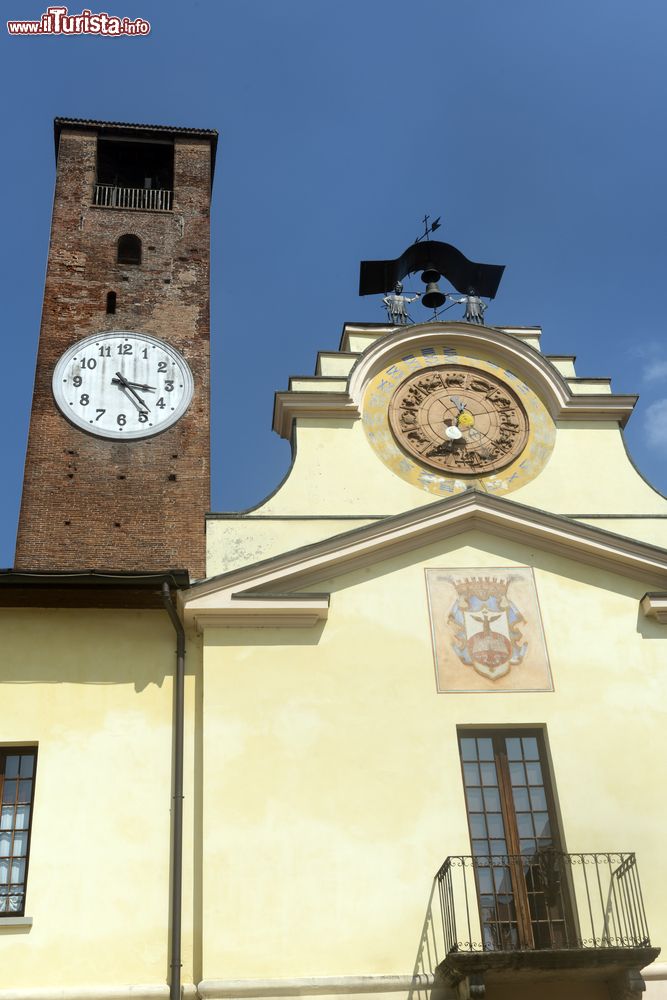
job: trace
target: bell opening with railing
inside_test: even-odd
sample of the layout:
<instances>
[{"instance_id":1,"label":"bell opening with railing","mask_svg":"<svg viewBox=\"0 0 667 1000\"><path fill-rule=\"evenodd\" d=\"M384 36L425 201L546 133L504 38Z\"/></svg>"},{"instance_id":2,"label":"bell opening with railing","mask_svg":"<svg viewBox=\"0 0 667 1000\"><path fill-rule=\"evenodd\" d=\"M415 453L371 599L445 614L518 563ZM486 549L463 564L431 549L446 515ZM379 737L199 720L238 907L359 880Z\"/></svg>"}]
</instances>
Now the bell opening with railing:
<instances>
[{"instance_id":1,"label":"bell opening with railing","mask_svg":"<svg viewBox=\"0 0 667 1000\"><path fill-rule=\"evenodd\" d=\"M173 205L174 171L174 153L173 142L168 140L149 141L120 140L100 137L97 144L97 176L93 191L93 206L118 209L166 212L172 211Z\"/></svg>"}]
</instances>

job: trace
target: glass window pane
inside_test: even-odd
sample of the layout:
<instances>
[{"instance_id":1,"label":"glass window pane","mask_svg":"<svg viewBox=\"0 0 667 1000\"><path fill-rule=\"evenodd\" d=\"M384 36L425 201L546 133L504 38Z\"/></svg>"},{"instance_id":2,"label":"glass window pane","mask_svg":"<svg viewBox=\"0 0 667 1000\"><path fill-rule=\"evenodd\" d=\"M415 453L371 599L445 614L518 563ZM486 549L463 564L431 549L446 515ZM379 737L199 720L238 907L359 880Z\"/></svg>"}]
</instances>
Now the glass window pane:
<instances>
[{"instance_id":1,"label":"glass window pane","mask_svg":"<svg viewBox=\"0 0 667 1000\"><path fill-rule=\"evenodd\" d=\"M460 738L461 757L463 761L472 761L476 760L476 740L471 737Z\"/></svg>"},{"instance_id":2,"label":"glass window pane","mask_svg":"<svg viewBox=\"0 0 667 1000\"><path fill-rule=\"evenodd\" d=\"M513 794L514 806L516 811L530 811L530 803L528 794L528 790L524 787L515 787L513 790Z\"/></svg>"},{"instance_id":3,"label":"glass window pane","mask_svg":"<svg viewBox=\"0 0 667 1000\"><path fill-rule=\"evenodd\" d=\"M539 754L537 740L535 737L525 737L522 739L524 759L529 760L539 760Z\"/></svg>"},{"instance_id":4,"label":"glass window pane","mask_svg":"<svg viewBox=\"0 0 667 1000\"><path fill-rule=\"evenodd\" d=\"M483 761L491 761L494 759L493 746L493 742L491 738L480 738L477 740L479 759Z\"/></svg>"},{"instance_id":5,"label":"glass window pane","mask_svg":"<svg viewBox=\"0 0 667 1000\"><path fill-rule=\"evenodd\" d=\"M522 760L522 751L520 738L506 738L506 744L507 756L510 761L515 760Z\"/></svg>"},{"instance_id":6,"label":"glass window pane","mask_svg":"<svg viewBox=\"0 0 667 1000\"><path fill-rule=\"evenodd\" d=\"M21 903L22 897L18 895L14 895L9 897L9 908L10 912L20 912L21 908Z\"/></svg>"},{"instance_id":7,"label":"glass window pane","mask_svg":"<svg viewBox=\"0 0 667 1000\"><path fill-rule=\"evenodd\" d=\"M10 870L10 883L23 883L25 875L25 861L23 860L14 859L11 863Z\"/></svg>"},{"instance_id":8,"label":"glass window pane","mask_svg":"<svg viewBox=\"0 0 667 1000\"><path fill-rule=\"evenodd\" d=\"M498 790L496 789L485 787L483 790L484 805L488 812L500 812L500 798Z\"/></svg>"},{"instance_id":9,"label":"glass window pane","mask_svg":"<svg viewBox=\"0 0 667 1000\"><path fill-rule=\"evenodd\" d=\"M14 825L16 829L27 829L29 825L29 821L30 809L29 805L18 805L15 810L15 816Z\"/></svg>"},{"instance_id":10,"label":"glass window pane","mask_svg":"<svg viewBox=\"0 0 667 1000\"><path fill-rule=\"evenodd\" d=\"M464 763L464 779L466 785L480 785L480 775L479 766L475 763Z\"/></svg>"},{"instance_id":11,"label":"glass window pane","mask_svg":"<svg viewBox=\"0 0 667 1000\"><path fill-rule=\"evenodd\" d=\"M17 778L19 774L19 763L20 759L19 755L11 755L6 758L5 771L5 778Z\"/></svg>"},{"instance_id":12,"label":"glass window pane","mask_svg":"<svg viewBox=\"0 0 667 1000\"><path fill-rule=\"evenodd\" d=\"M480 894L489 894L493 893L493 887L491 869L479 867L476 869Z\"/></svg>"},{"instance_id":13,"label":"glass window pane","mask_svg":"<svg viewBox=\"0 0 667 1000\"><path fill-rule=\"evenodd\" d=\"M482 812L484 807L481 789L473 788L466 788L466 796L469 811L474 812Z\"/></svg>"},{"instance_id":14,"label":"glass window pane","mask_svg":"<svg viewBox=\"0 0 667 1000\"><path fill-rule=\"evenodd\" d=\"M536 850L536 842L533 840L520 840L520 851L522 855L531 855L535 854Z\"/></svg>"},{"instance_id":15,"label":"glass window pane","mask_svg":"<svg viewBox=\"0 0 667 1000\"><path fill-rule=\"evenodd\" d=\"M532 809L535 811L546 811L547 809L546 796L543 787L530 787L530 797Z\"/></svg>"},{"instance_id":16,"label":"glass window pane","mask_svg":"<svg viewBox=\"0 0 667 1000\"><path fill-rule=\"evenodd\" d=\"M530 813L518 813L516 818L517 820L517 825L520 837L525 838L532 838L534 834L532 818Z\"/></svg>"},{"instance_id":17,"label":"glass window pane","mask_svg":"<svg viewBox=\"0 0 667 1000\"><path fill-rule=\"evenodd\" d=\"M32 780L20 780L19 783L18 794L19 802L25 803L29 803L31 799L32 784Z\"/></svg>"},{"instance_id":18,"label":"glass window pane","mask_svg":"<svg viewBox=\"0 0 667 1000\"><path fill-rule=\"evenodd\" d=\"M510 894L512 887L510 872L507 867L498 866L493 869L494 880L497 893L501 894Z\"/></svg>"},{"instance_id":19,"label":"glass window pane","mask_svg":"<svg viewBox=\"0 0 667 1000\"><path fill-rule=\"evenodd\" d=\"M533 818L535 827L535 833L537 837L547 838L550 837L550 828L549 817L546 812L542 812L533 814Z\"/></svg>"},{"instance_id":20,"label":"glass window pane","mask_svg":"<svg viewBox=\"0 0 667 1000\"><path fill-rule=\"evenodd\" d=\"M488 836L499 838L504 838L505 834L503 819L501 813L489 813L487 816Z\"/></svg>"},{"instance_id":21,"label":"glass window pane","mask_svg":"<svg viewBox=\"0 0 667 1000\"><path fill-rule=\"evenodd\" d=\"M497 777L495 763L491 762L492 763L482 763L480 766L482 785L497 786Z\"/></svg>"},{"instance_id":22,"label":"glass window pane","mask_svg":"<svg viewBox=\"0 0 667 1000\"><path fill-rule=\"evenodd\" d=\"M507 848L505 840L498 839L494 839L490 841L491 849L491 853L495 855L507 855Z\"/></svg>"},{"instance_id":23,"label":"glass window pane","mask_svg":"<svg viewBox=\"0 0 667 1000\"><path fill-rule=\"evenodd\" d=\"M3 787L3 802L7 803L10 802L15 802L17 789L17 780L5 780Z\"/></svg>"},{"instance_id":24,"label":"glass window pane","mask_svg":"<svg viewBox=\"0 0 667 1000\"><path fill-rule=\"evenodd\" d=\"M27 831L23 831L14 833L12 852L14 856L26 856L27 852L27 844L28 836ZM0 845L2 842L2 835L0 835Z\"/></svg>"},{"instance_id":25,"label":"glass window pane","mask_svg":"<svg viewBox=\"0 0 667 1000\"><path fill-rule=\"evenodd\" d=\"M0 813L0 829L5 830L11 829L14 824L14 808L11 806L3 806Z\"/></svg>"},{"instance_id":26,"label":"glass window pane","mask_svg":"<svg viewBox=\"0 0 667 1000\"><path fill-rule=\"evenodd\" d=\"M526 771L528 778L528 784L535 785L541 785L543 784L541 768L539 762L531 762L526 764Z\"/></svg>"},{"instance_id":27,"label":"glass window pane","mask_svg":"<svg viewBox=\"0 0 667 1000\"><path fill-rule=\"evenodd\" d=\"M487 832L486 822L483 814L479 813L470 815L470 822L471 836L474 838L486 838Z\"/></svg>"},{"instance_id":28,"label":"glass window pane","mask_svg":"<svg viewBox=\"0 0 667 1000\"><path fill-rule=\"evenodd\" d=\"M511 781L512 785L525 785L526 781L524 765L519 762L511 762L509 765Z\"/></svg>"},{"instance_id":29,"label":"glass window pane","mask_svg":"<svg viewBox=\"0 0 667 1000\"><path fill-rule=\"evenodd\" d=\"M9 857L12 840L12 836L11 832L0 832L0 857Z\"/></svg>"},{"instance_id":30,"label":"glass window pane","mask_svg":"<svg viewBox=\"0 0 667 1000\"><path fill-rule=\"evenodd\" d=\"M20 771L20 776L24 778L30 778L33 776L34 768L34 755L32 754L21 756Z\"/></svg>"},{"instance_id":31,"label":"glass window pane","mask_svg":"<svg viewBox=\"0 0 667 1000\"><path fill-rule=\"evenodd\" d=\"M7 898L4 894L0 893L0 912L5 912L8 907L8 902Z\"/></svg>"},{"instance_id":32,"label":"glass window pane","mask_svg":"<svg viewBox=\"0 0 667 1000\"><path fill-rule=\"evenodd\" d=\"M478 856L487 856L491 853L489 849L488 842L489 841L480 839L478 840L473 840L472 845L473 855Z\"/></svg>"},{"instance_id":33,"label":"glass window pane","mask_svg":"<svg viewBox=\"0 0 667 1000\"><path fill-rule=\"evenodd\" d=\"M7 884L8 880L9 872L9 864L8 860L1 859L0 862L0 884Z\"/></svg>"}]
</instances>

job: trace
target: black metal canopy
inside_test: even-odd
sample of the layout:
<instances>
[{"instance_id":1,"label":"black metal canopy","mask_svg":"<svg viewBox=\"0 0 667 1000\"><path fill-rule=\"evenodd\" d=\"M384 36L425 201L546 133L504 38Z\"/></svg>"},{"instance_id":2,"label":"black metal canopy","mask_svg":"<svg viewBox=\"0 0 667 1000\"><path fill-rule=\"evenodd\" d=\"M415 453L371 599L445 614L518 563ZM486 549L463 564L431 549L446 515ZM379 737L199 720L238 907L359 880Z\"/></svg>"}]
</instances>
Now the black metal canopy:
<instances>
[{"instance_id":1,"label":"black metal canopy","mask_svg":"<svg viewBox=\"0 0 667 1000\"><path fill-rule=\"evenodd\" d=\"M471 261L452 245L442 242L429 240L412 244L397 260L362 261L360 265L359 295L376 294L389 291L407 274L422 270L435 270L445 277L458 292L466 295L472 288L479 297L494 298L504 271L504 265L483 264Z\"/></svg>"}]
</instances>

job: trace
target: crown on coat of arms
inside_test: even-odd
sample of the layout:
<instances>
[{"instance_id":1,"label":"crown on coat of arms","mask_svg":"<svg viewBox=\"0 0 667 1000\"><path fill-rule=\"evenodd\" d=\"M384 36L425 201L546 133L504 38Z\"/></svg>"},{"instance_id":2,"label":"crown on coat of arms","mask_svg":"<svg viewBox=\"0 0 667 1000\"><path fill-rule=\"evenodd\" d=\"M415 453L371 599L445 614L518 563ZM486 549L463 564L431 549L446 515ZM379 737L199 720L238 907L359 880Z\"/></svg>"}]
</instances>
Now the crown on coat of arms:
<instances>
[{"instance_id":1,"label":"crown on coat of arms","mask_svg":"<svg viewBox=\"0 0 667 1000\"><path fill-rule=\"evenodd\" d=\"M508 576L504 579L489 577L474 577L458 580L450 578L460 597L469 603L471 597L475 597L479 600L485 602L494 597L499 601L506 597L507 591L512 578Z\"/></svg>"}]
</instances>

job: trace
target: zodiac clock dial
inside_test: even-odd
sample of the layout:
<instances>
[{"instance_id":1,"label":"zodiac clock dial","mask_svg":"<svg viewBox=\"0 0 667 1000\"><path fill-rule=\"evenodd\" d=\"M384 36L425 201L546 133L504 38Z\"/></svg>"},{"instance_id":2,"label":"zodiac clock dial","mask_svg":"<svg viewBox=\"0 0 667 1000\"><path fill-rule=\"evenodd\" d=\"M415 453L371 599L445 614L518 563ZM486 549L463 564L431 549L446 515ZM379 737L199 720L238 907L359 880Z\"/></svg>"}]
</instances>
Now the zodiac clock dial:
<instances>
[{"instance_id":1,"label":"zodiac clock dial","mask_svg":"<svg viewBox=\"0 0 667 1000\"><path fill-rule=\"evenodd\" d=\"M385 363L369 380L363 392L362 421L366 438L374 453L395 475L411 485L441 497L463 492L470 487L499 496L520 489L541 473L554 449L556 426L542 399L507 363L500 353L496 358L463 352L453 338L441 342L437 336L407 353L388 355Z\"/></svg>"},{"instance_id":2,"label":"zodiac clock dial","mask_svg":"<svg viewBox=\"0 0 667 1000\"><path fill-rule=\"evenodd\" d=\"M394 393L389 406L389 422L396 441L409 454L427 466L458 476L473 475L478 476L496 472L508 465L520 455L528 442L529 421L524 407L515 392L506 384L488 372L460 365L446 365L415 373L400 384Z\"/></svg>"},{"instance_id":3,"label":"zodiac clock dial","mask_svg":"<svg viewBox=\"0 0 667 1000\"><path fill-rule=\"evenodd\" d=\"M173 425L187 410L193 396L193 377L187 362L173 347L149 335L126 331L98 333L74 344L59 358L54 371L52 384L55 401L64 415L79 428L95 436L123 440L149 437Z\"/></svg>"}]
</instances>

